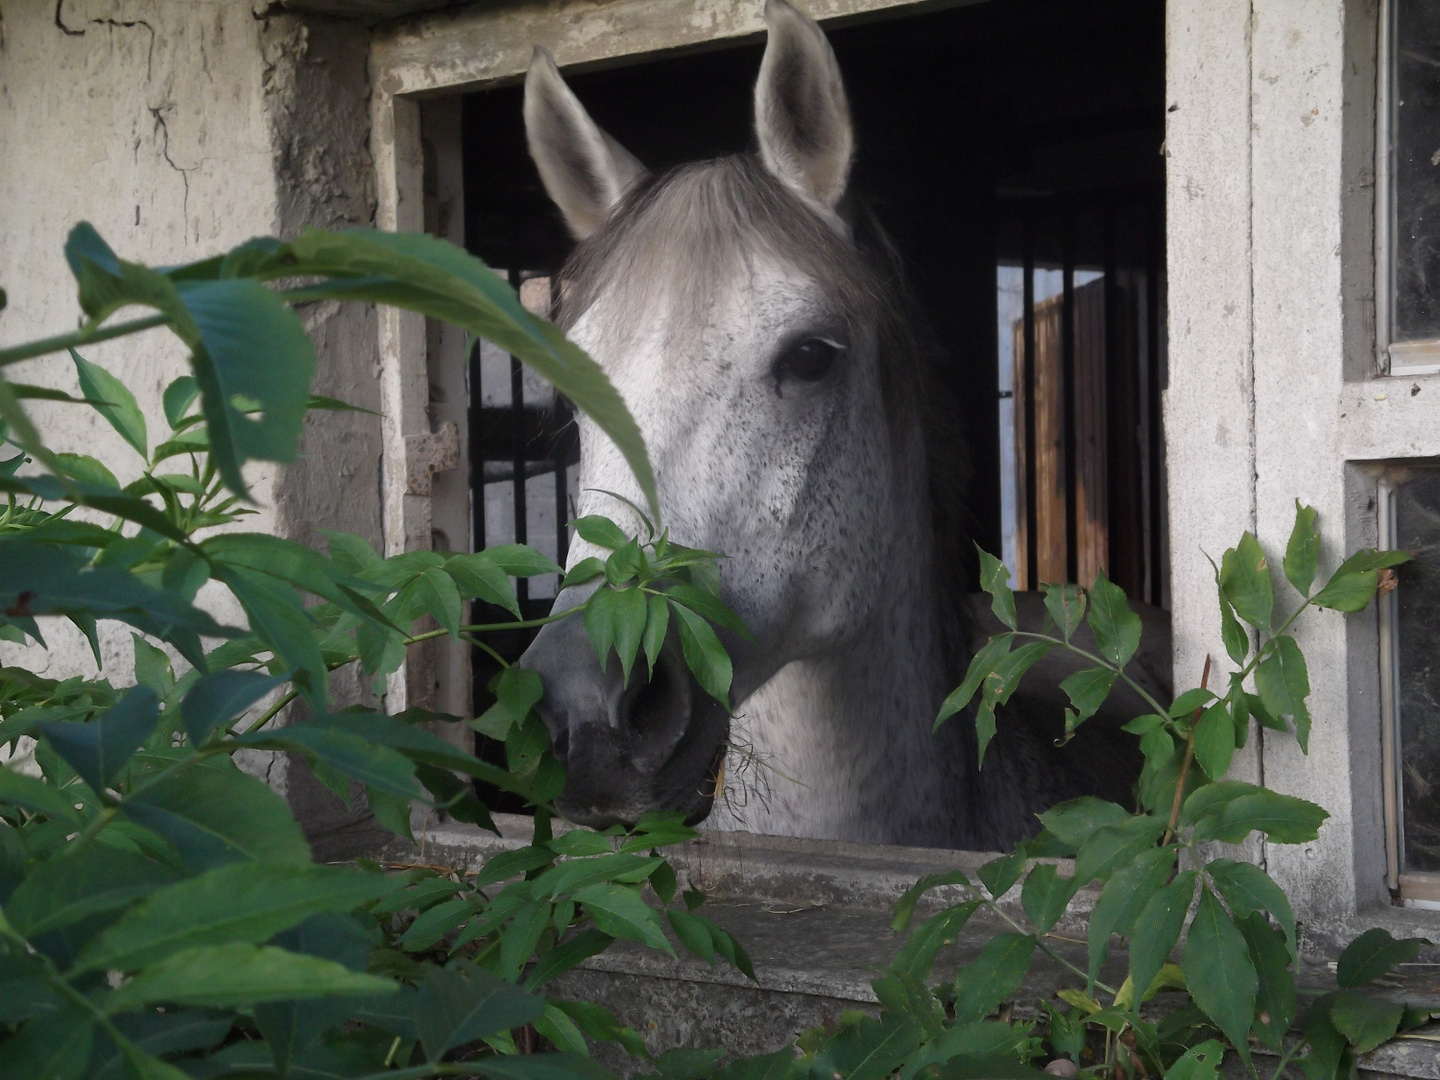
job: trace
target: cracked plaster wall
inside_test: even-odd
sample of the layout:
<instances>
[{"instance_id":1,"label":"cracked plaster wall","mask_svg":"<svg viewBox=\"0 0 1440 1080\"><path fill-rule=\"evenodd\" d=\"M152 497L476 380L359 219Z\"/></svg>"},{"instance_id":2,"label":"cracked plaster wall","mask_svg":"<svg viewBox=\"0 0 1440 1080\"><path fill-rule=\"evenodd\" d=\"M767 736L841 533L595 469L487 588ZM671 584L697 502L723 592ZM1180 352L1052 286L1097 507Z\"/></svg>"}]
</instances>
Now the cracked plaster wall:
<instances>
[{"instance_id":1,"label":"cracked plaster wall","mask_svg":"<svg viewBox=\"0 0 1440 1080\"><path fill-rule=\"evenodd\" d=\"M336 228L374 224L374 181L369 149L368 31L356 23L292 14L254 0L0 0L0 280L10 304L0 316L0 342L11 343L62 331L76 323L75 288L61 252L66 233L76 221L89 220L123 257L152 264L190 262L262 234L292 235L308 224ZM249 472L259 512L242 527L277 532L318 547L322 529L344 529L379 543L379 418L353 413L321 413L308 423L297 462L287 467L255 462ZM315 391L373 409L379 408L375 317L367 307L329 304L301 311L321 355ZM186 357L175 340L157 332L95 346L84 352L128 382L146 414L152 446L167 430L159 400L166 384L186 370ZM40 404L31 411L54 447L96 455L125 483L140 473L140 460L100 417L88 409ZM291 775L286 762L256 763L320 832L354 828L354 818L307 776ZM54 675L96 671L88 647L66 624L47 628L52 650L0 646L0 663L19 663ZM117 624L101 624L105 674L122 685L131 679L130 631ZM14 379L76 389L70 362L51 356L8 372ZM226 594L214 592L209 605L226 621L243 618ZM362 699L367 691L342 677L335 687L340 704Z\"/></svg>"}]
</instances>

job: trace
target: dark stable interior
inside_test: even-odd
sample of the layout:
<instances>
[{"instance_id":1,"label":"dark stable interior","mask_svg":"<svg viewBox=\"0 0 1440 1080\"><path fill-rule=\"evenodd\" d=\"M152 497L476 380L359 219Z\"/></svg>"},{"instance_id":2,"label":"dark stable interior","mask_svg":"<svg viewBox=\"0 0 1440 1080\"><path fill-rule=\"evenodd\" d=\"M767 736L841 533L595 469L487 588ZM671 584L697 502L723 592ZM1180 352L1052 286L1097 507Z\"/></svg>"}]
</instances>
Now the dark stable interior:
<instances>
[{"instance_id":1,"label":"dark stable interior","mask_svg":"<svg viewBox=\"0 0 1440 1080\"><path fill-rule=\"evenodd\" d=\"M847 86L858 141L850 192L874 212L902 254L911 286L950 356L948 371L969 437L955 452L970 456L969 516L973 538L990 551L1001 551L1001 441L997 319L997 265L1107 269L1128 265L1146 268L1153 283L1163 262L1164 0L1008 0L892 11L826 26ZM753 148L751 94L765 43L756 41L564 74L592 117L652 170ZM493 266L536 272L558 269L572 246L526 152L521 110L522 86L518 83L466 95L463 104L466 247ZM1159 426L1151 424L1145 437L1154 467L1133 466L1148 450L1120 442L1110 450L1108 561L1111 576L1134 595L1163 604ZM1163 372L1158 288L1149 287L1148 359L1119 364L1107 353L1108 415L1130 431L1137 422L1125 409L1155 415ZM514 421L477 410L472 423L472 475L480 476L482 457L514 455ZM574 455L573 444L554 450L560 422L523 424L536 459ZM486 707L492 666L476 653L476 712ZM517 656L526 642L519 637L494 644ZM1070 461L1083 460L1071 434L1065 446ZM549 599L530 601L536 615L548 611ZM1077 562L1071 540L1070 581Z\"/></svg>"}]
</instances>

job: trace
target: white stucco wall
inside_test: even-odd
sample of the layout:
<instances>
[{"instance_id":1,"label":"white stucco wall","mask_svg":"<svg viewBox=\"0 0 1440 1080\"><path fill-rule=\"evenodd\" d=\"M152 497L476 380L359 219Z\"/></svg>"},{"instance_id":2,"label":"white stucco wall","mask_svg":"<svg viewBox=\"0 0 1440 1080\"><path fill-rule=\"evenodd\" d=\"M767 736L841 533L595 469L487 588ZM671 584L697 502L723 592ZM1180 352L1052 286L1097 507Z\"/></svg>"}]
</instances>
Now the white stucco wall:
<instances>
[{"instance_id":1,"label":"white stucco wall","mask_svg":"<svg viewBox=\"0 0 1440 1080\"><path fill-rule=\"evenodd\" d=\"M0 283L10 304L0 317L0 340L8 344L69 330L79 317L74 283L61 251L68 229L79 220L89 220L122 257L153 264L186 262L274 229L277 213L276 184L263 92L260 33L248 0L172 4L163 0L65 0L6 0L0 7L4 30L0 53ZM86 349L85 357L105 366L131 386L145 412L152 448L168 430L159 401L165 385L186 369L184 348L163 330ZM140 475L140 458L97 413L85 407L32 403L30 411L53 448L91 454L106 463L123 483ZM49 672L94 671L88 647L67 623L45 627L53 648L7 649L0 658ZM73 367L66 355L38 359L6 372L13 379L76 389ZM128 627L102 623L102 646L111 679L127 679L132 653ZM261 529L273 523L270 468L258 467L253 472L261 516L251 519Z\"/></svg>"},{"instance_id":2,"label":"white stucco wall","mask_svg":"<svg viewBox=\"0 0 1440 1080\"><path fill-rule=\"evenodd\" d=\"M342 227L374 224L374 182L369 147L368 29L350 22L299 17L247 0L27 0L0 0L0 283L10 300L0 319L0 342L11 344L74 327L79 313L62 246L69 228L80 219L90 221L122 257L151 264L179 263L215 254L257 235L291 235L307 225ZM324 413L311 418L295 464L252 463L247 472L258 512L240 527L280 533L319 546L321 528L345 528L380 543L378 420L351 413ZM364 306L327 304L301 311L320 352L315 391L378 409L375 314ZM164 386L187 369L185 352L164 330L83 350L129 384L146 413L152 447L168 432L160 402ZM140 474L140 460L99 415L85 407L45 405L30 409L53 448L94 454L125 482ZM47 619L50 650L0 645L0 663L17 663L53 675L95 672L87 644L68 624ZM105 675L121 685L131 678L130 628L101 623ZM76 389L73 367L64 355L39 359L6 372L12 379ZM348 829L337 807L290 784L292 799L312 799L303 813ZM214 588L208 604L225 622L244 623L229 593ZM335 693L342 703L364 696L364 687L341 675ZM269 766L269 777L283 787L287 782L283 760Z\"/></svg>"}]
</instances>

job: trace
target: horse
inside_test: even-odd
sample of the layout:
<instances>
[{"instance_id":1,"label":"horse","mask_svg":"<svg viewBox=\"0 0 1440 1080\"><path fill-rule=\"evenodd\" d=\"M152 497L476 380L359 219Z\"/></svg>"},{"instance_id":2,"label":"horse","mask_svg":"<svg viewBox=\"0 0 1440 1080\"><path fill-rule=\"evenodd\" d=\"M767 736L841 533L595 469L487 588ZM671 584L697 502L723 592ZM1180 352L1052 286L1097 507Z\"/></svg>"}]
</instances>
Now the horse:
<instances>
[{"instance_id":1,"label":"horse","mask_svg":"<svg viewBox=\"0 0 1440 1080\"><path fill-rule=\"evenodd\" d=\"M520 661L543 680L540 710L567 778L556 808L571 821L600 827L666 808L718 828L886 844L997 850L1037 830L1035 812L1082 793L1128 802L1139 756L1103 712L1060 750L1064 699L1054 684L1076 665L1054 651L1038 693L1019 692L1000 713L998 733L980 768L974 726L960 717L932 732L939 703L960 680L978 639L999 625L959 582L964 447L934 373L936 358L905 295L899 260L871 219L846 196L855 140L839 66L820 26L785 0L766 0L767 43L754 90L755 151L683 165L656 177L590 118L546 51L537 46L524 85L528 147L546 189L578 243L555 288L557 323L601 365L639 423L654 466L664 524L676 542L723 553L721 595L754 635L752 641L721 634L733 661L733 718L689 674L673 624L652 677L600 665L578 617L545 625ZM638 530L639 488L612 442L581 416L580 514L605 514ZM1147 680L1161 694L1169 646L1152 632ZM562 590L554 612L584 603L594 585ZM1026 625L1041 622L1039 596L1020 595ZM1134 695L1111 706L1125 720L1145 710ZM568 564L599 552L577 537Z\"/></svg>"}]
</instances>

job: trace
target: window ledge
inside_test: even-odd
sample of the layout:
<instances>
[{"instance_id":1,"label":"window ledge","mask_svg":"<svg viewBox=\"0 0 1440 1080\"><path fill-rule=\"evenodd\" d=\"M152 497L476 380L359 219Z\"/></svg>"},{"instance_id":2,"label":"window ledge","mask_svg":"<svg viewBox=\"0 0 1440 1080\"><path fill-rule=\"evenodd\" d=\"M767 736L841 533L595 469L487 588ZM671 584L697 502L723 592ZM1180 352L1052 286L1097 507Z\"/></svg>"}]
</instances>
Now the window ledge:
<instances>
[{"instance_id":1,"label":"window ledge","mask_svg":"<svg viewBox=\"0 0 1440 1080\"><path fill-rule=\"evenodd\" d=\"M703 886L710 898L702 912L733 934L750 955L759 981L753 983L721 960L710 966L680 949L674 957L622 940L548 986L557 997L599 1001L643 1034L656 1052L676 1046L722 1045L739 1054L770 1052L787 1045L802 1029L835 1019L844 1008L874 1011L876 999L869 983L889 964L901 939L889 928L894 902L922 875L948 869L978 870L993 854L884 846L704 831L698 839L667 851L681 882ZM394 864L423 863L473 871L492 855L527 844L533 823L525 816L495 815L501 837L453 822L435 822L417 814L413 824L417 843L392 842L383 855ZM1360 1061L1366 1075L1440 1080L1440 1027L1440 1023L1377 1048ZM1053 959L1039 955L1016 999L1015 1017L1026 1017L1063 987L1081 985L1082 979ZM997 918L977 915L937 960L931 982L949 979L995 934L1012 928ZM1046 943L1077 968L1086 968L1086 920L1099 890L1086 889ZM1440 1012L1440 965L1414 964L1386 993ZM1421 936L1436 922L1436 913L1385 907L1363 913L1364 927L1383 925L1397 936ZM1313 994L1334 988L1333 961L1304 961L1299 983ZM944 886L928 894L916 912L918 917L965 898L961 889ZM1124 980L1129 958L1113 948L1100 980L1114 987ZM1023 925L1016 888L1002 906ZM601 1050L599 1058L618 1068L629 1061Z\"/></svg>"}]
</instances>

